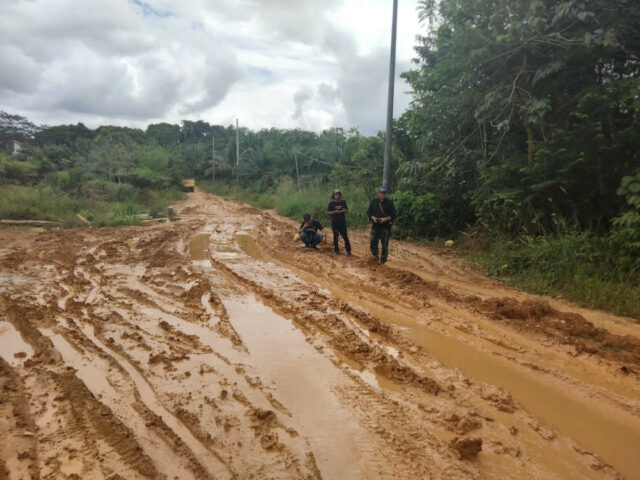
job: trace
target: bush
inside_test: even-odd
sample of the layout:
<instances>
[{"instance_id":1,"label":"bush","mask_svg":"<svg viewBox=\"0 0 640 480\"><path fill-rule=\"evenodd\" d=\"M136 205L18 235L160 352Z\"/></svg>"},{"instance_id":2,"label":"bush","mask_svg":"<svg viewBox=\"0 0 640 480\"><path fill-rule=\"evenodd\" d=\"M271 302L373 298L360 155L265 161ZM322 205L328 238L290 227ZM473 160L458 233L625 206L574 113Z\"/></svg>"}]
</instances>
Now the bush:
<instances>
[{"instance_id":1,"label":"bush","mask_svg":"<svg viewBox=\"0 0 640 480\"><path fill-rule=\"evenodd\" d=\"M596 236L583 232L567 232L550 236L531 237L514 240L503 238L493 238L488 252L473 255L487 270L487 274L529 291L542 294L560 295L590 307L601 308L615 312L640 318L640 279L633 269L620 267L617 254L607 237Z\"/></svg>"},{"instance_id":2,"label":"bush","mask_svg":"<svg viewBox=\"0 0 640 480\"><path fill-rule=\"evenodd\" d=\"M397 218L394 224L397 228L397 235L401 238L407 237L418 238L434 238L439 232L439 220L441 216L441 210L438 202L434 194L430 193L422 195L416 195L411 192L400 191L393 194L392 197L396 208Z\"/></svg>"},{"instance_id":3,"label":"bush","mask_svg":"<svg viewBox=\"0 0 640 480\"><path fill-rule=\"evenodd\" d=\"M618 194L625 197L627 203L632 208L612 220L613 229L610 234L610 238L613 245L617 252L617 260L619 268L626 269L630 269L637 273L640 272L640 169L633 176L623 177L620 188L618 190Z\"/></svg>"},{"instance_id":4,"label":"bush","mask_svg":"<svg viewBox=\"0 0 640 480\"><path fill-rule=\"evenodd\" d=\"M166 210L167 206L183 196L177 189L140 192L125 184L120 185L98 181L92 183L88 190L95 192L100 191L101 195L89 196L76 196L48 185L42 185L34 187L18 186L6 186L0 189L0 218L20 220L41 220L61 222L64 226L82 226L85 224L76 216L77 212L96 226L111 225L129 225L138 222L138 214L148 212L155 216ZM122 202L116 199L123 198Z\"/></svg>"}]
</instances>

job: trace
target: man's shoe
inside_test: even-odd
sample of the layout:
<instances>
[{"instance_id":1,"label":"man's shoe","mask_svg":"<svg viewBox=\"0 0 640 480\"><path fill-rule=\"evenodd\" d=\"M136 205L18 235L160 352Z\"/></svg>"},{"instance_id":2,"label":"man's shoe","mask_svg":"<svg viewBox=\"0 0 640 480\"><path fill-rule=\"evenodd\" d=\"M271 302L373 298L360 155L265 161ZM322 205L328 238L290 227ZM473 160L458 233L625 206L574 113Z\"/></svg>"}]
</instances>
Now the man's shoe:
<instances>
[{"instance_id":1,"label":"man's shoe","mask_svg":"<svg viewBox=\"0 0 640 480\"><path fill-rule=\"evenodd\" d=\"M347 252L346 256L349 257L353 256L352 255L350 251L348 252Z\"/></svg>"},{"instance_id":2,"label":"man's shoe","mask_svg":"<svg viewBox=\"0 0 640 480\"><path fill-rule=\"evenodd\" d=\"M338 249L334 249L334 252L333 253L337 255L339 255L339 253L340 253Z\"/></svg>"},{"instance_id":3,"label":"man's shoe","mask_svg":"<svg viewBox=\"0 0 640 480\"><path fill-rule=\"evenodd\" d=\"M315 245L314 245L310 248L316 249L314 250L319 250L317 246Z\"/></svg>"},{"instance_id":4,"label":"man's shoe","mask_svg":"<svg viewBox=\"0 0 640 480\"><path fill-rule=\"evenodd\" d=\"M382 264L386 263L387 259L385 258L381 258L380 261L381 265Z\"/></svg>"}]
</instances>

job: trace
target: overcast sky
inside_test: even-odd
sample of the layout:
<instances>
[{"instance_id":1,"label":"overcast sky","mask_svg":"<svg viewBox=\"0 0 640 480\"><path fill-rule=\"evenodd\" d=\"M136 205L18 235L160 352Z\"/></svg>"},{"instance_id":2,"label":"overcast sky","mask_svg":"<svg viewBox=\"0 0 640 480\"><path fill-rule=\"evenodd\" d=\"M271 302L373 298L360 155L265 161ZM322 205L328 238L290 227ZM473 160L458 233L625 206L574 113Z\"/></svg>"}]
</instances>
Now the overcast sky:
<instances>
[{"instance_id":1,"label":"overcast sky","mask_svg":"<svg viewBox=\"0 0 640 480\"><path fill-rule=\"evenodd\" d=\"M161 121L179 123L182 118L226 125L239 118L242 125L252 128L302 128L317 131L333 126L356 127L368 135L384 128L385 120L392 0L79 0L0 0L0 110L23 115L40 124L84 123L91 127L106 124L143 127ZM416 12L417 0L399 0L397 74L409 68L416 36L420 30ZM408 106L407 83L397 78L394 117Z\"/></svg>"}]
</instances>

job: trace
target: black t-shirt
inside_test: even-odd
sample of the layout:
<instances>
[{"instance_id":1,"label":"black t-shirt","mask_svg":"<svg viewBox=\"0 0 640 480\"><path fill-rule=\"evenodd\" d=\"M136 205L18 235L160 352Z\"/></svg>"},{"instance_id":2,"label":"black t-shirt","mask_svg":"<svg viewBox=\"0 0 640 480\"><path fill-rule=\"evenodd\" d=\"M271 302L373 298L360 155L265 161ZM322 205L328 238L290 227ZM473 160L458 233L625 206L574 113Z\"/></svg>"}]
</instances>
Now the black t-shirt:
<instances>
[{"instance_id":1,"label":"black t-shirt","mask_svg":"<svg viewBox=\"0 0 640 480\"><path fill-rule=\"evenodd\" d=\"M317 220L313 220L310 224L305 227L303 231L305 233L312 234L316 234L318 230L323 230L322 226ZM306 222L303 221L300 226L302 229Z\"/></svg>"},{"instance_id":2,"label":"black t-shirt","mask_svg":"<svg viewBox=\"0 0 640 480\"><path fill-rule=\"evenodd\" d=\"M381 201L379 198L373 198L370 203L367 214L369 218L372 217L378 218L391 217L391 221L383 223L372 223L372 227L376 230L381 228L390 230L393 222L396 217L395 205L391 199L387 198Z\"/></svg>"},{"instance_id":3,"label":"black t-shirt","mask_svg":"<svg viewBox=\"0 0 640 480\"><path fill-rule=\"evenodd\" d=\"M345 200L333 201L333 200L329 203L327 211L331 212L335 211L340 213L331 214L332 227L346 226L345 211L348 210L347 204Z\"/></svg>"}]
</instances>

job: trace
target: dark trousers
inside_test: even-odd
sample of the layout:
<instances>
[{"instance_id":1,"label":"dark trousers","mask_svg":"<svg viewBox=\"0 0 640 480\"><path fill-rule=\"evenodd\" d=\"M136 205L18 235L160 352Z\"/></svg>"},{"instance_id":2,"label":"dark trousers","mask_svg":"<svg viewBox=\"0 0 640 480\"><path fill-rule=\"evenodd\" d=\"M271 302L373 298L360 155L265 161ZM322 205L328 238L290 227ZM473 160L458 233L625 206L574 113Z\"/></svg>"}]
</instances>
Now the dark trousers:
<instances>
[{"instance_id":1,"label":"dark trousers","mask_svg":"<svg viewBox=\"0 0 640 480\"><path fill-rule=\"evenodd\" d=\"M388 249L391 232L391 229L379 228L372 228L370 234L370 249L372 254L378 259L378 243L380 242L382 246L381 250L380 261L385 262L387 258L388 254Z\"/></svg>"},{"instance_id":2,"label":"dark trousers","mask_svg":"<svg viewBox=\"0 0 640 480\"><path fill-rule=\"evenodd\" d=\"M338 242L339 240L339 236L341 235L344 241L346 251L351 253L351 247L347 232L346 224L342 226L332 226L333 232L333 236L334 250L339 250Z\"/></svg>"},{"instance_id":3,"label":"dark trousers","mask_svg":"<svg viewBox=\"0 0 640 480\"><path fill-rule=\"evenodd\" d=\"M319 244L323 240L323 235L311 232L303 232L299 235L304 244L309 247L313 247Z\"/></svg>"}]
</instances>

